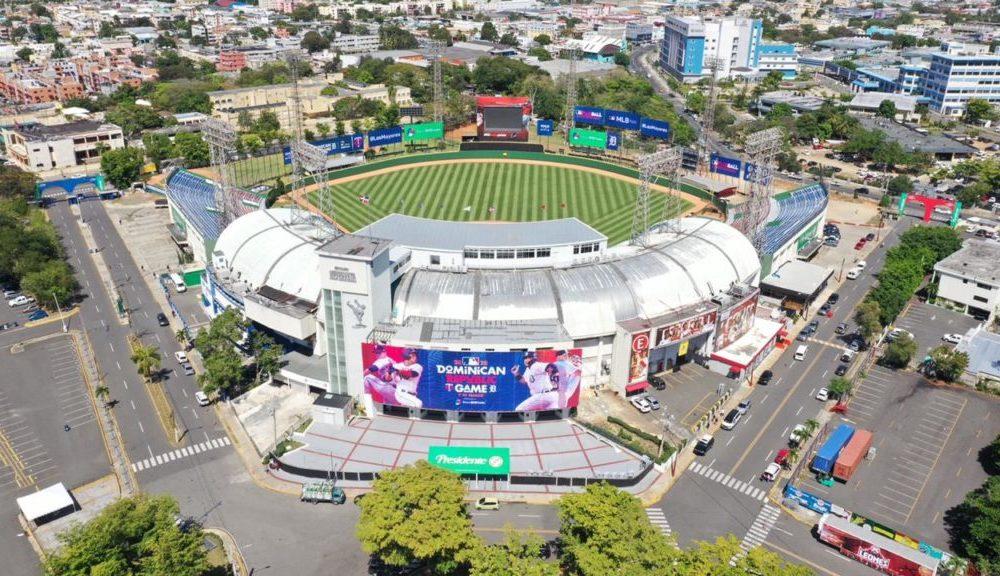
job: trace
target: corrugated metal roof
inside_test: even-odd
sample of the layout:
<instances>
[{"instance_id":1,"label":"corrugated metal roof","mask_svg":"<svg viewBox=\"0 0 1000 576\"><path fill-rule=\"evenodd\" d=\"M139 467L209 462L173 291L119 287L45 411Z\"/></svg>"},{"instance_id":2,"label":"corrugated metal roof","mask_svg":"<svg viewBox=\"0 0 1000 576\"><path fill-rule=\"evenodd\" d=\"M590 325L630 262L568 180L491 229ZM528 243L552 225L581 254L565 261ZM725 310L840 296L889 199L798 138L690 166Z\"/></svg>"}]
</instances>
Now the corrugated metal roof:
<instances>
[{"instance_id":1,"label":"corrugated metal roof","mask_svg":"<svg viewBox=\"0 0 1000 576\"><path fill-rule=\"evenodd\" d=\"M484 248L554 246L579 243L604 241L606 237L576 218L568 218L531 222L460 222L430 219L398 214L391 214L354 233L358 236L373 236L393 240L398 244L412 247L445 251L460 251L466 247L480 247Z\"/></svg>"}]
</instances>

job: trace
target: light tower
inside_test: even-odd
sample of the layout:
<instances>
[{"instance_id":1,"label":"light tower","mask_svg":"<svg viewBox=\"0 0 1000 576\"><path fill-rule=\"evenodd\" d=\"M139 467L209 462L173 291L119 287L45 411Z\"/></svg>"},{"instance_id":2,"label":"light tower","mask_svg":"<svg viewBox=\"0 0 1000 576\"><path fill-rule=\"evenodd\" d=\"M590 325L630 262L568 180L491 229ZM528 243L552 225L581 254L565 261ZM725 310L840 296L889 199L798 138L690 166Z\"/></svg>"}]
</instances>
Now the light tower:
<instances>
[{"instance_id":1,"label":"light tower","mask_svg":"<svg viewBox=\"0 0 1000 576\"><path fill-rule=\"evenodd\" d=\"M706 107L702 114L701 131L699 146L699 166L703 166L706 171L709 171L709 164L711 152L711 134L714 128L714 115L717 101L716 86L718 71L722 64L722 59L715 57L708 57L704 59L704 63L710 70L708 95L706 103Z\"/></svg>"},{"instance_id":2,"label":"light tower","mask_svg":"<svg viewBox=\"0 0 1000 576\"><path fill-rule=\"evenodd\" d=\"M433 86L433 121L438 122L443 121L445 104L444 103L444 93L443 78L441 62L445 44L442 40L433 39L428 42L429 53L432 64Z\"/></svg>"},{"instance_id":3,"label":"light tower","mask_svg":"<svg viewBox=\"0 0 1000 576\"><path fill-rule=\"evenodd\" d=\"M778 126L753 133L748 136L745 147L748 157L747 161L753 165L750 175L750 189L749 196L744 206L742 228L745 235L753 244L759 255L764 247L766 219L770 208L770 187L774 170L775 157L782 147L784 139L784 131Z\"/></svg>"},{"instance_id":4,"label":"light tower","mask_svg":"<svg viewBox=\"0 0 1000 576\"><path fill-rule=\"evenodd\" d=\"M566 106L565 117L567 140L569 137L569 130L572 128L574 120L574 111L577 100L577 47L571 41L576 39L570 35L571 42L568 52L568 70L566 74ZM575 0L570 0L569 7L570 14L567 23L574 17L573 15L575 4Z\"/></svg>"},{"instance_id":5,"label":"light tower","mask_svg":"<svg viewBox=\"0 0 1000 576\"><path fill-rule=\"evenodd\" d=\"M669 174L672 181L681 163L682 156L679 148L671 148L640 156L637 161L639 166L640 178L637 190L636 203L633 214L631 229L631 245L645 246L648 239L650 212L649 202L651 182L655 179L656 175L662 173ZM666 202L672 205L676 203L676 199L671 191ZM665 206L664 213L668 210Z\"/></svg>"},{"instance_id":6,"label":"light tower","mask_svg":"<svg viewBox=\"0 0 1000 576\"><path fill-rule=\"evenodd\" d=\"M210 161L217 171L217 179L214 197L214 207L222 215L223 225L227 225L238 217L243 212L238 196L233 188L231 169L231 152L235 149L236 133L232 126L225 122L214 118L209 118L202 123L202 134L210 149Z\"/></svg>"}]
</instances>

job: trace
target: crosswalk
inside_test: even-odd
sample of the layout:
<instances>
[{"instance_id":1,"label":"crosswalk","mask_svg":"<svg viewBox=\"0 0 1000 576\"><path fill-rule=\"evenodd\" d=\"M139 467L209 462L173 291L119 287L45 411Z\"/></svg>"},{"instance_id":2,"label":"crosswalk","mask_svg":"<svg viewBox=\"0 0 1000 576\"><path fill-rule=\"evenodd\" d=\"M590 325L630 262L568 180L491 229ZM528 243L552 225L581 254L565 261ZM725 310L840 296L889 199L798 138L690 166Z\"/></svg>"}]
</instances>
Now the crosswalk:
<instances>
[{"instance_id":1,"label":"crosswalk","mask_svg":"<svg viewBox=\"0 0 1000 576\"><path fill-rule=\"evenodd\" d=\"M755 547L760 546L767 537L780 515L780 509L769 504L765 504L751 526L741 543L740 546L744 553Z\"/></svg>"},{"instance_id":2,"label":"crosswalk","mask_svg":"<svg viewBox=\"0 0 1000 576\"><path fill-rule=\"evenodd\" d=\"M753 486L707 466L695 462L688 468L696 473L721 484L727 487L742 493L760 501L765 501L767 493L763 490L757 488Z\"/></svg>"},{"instance_id":3,"label":"crosswalk","mask_svg":"<svg viewBox=\"0 0 1000 576\"><path fill-rule=\"evenodd\" d=\"M191 456L195 454L200 453L230 445L230 441L228 437L223 437L209 440L190 446L159 455L154 456L132 464L132 468L134 472L145 470L176 460Z\"/></svg>"},{"instance_id":4,"label":"crosswalk","mask_svg":"<svg viewBox=\"0 0 1000 576\"><path fill-rule=\"evenodd\" d=\"M666 536L671 536L671 529L665 517L663 510L658 508L647 508L645 511L647 516L652 524L656 527Z\"/></svg>"}]
</instances>

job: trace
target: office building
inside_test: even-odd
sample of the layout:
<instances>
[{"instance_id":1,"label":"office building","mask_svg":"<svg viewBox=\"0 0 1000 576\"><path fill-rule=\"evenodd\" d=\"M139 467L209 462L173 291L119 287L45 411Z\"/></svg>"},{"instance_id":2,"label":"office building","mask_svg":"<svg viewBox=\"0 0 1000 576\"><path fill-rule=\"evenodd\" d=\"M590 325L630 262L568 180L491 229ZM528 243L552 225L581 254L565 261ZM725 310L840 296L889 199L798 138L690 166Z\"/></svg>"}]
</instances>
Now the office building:
<instances>
[{"instance_id":1,"label":"office building","mask_svg":"<svg viewBox=\"0 0 1000 576\"><path fill-rule=\"evenodd\" d=\"M943 115L958 116L964 112L966 105L970 99L982 99L994 105L1000 105L1000 49L992 53L987 52L983 47L972 48L957 44L949 45L945 44L942 52L933 54L926 78L923 94L928 100L930 109Z\"/></svg>"},{"instance_id":2,"label":"office building","mask_svg":"<svg viewBox=\"0 0 1000 576\"><path fill-rule=\"evenodd\" d=\"M124 138L121 128L113 124L86 120L56 125L26 125L0 129L9 159L25 171L39 172L100 162L101 149L119 149L124 147Z\"/></svg>"},{"instance_id":3,"label":"office building","mask_svg":"<svg viewBox=\"0 0 1000 576\"><path fill-rule=\"evenodd\" d=\"M743 18L726 18L719 20L704 20L694 17L669 17L665 24L664 37L660 45L660 66L680 81L693 83L710 74L708 63L711 58L719 58L718 78L750 75L759 68L762 42L762 21Z\"/></svg>"}]
</instances>

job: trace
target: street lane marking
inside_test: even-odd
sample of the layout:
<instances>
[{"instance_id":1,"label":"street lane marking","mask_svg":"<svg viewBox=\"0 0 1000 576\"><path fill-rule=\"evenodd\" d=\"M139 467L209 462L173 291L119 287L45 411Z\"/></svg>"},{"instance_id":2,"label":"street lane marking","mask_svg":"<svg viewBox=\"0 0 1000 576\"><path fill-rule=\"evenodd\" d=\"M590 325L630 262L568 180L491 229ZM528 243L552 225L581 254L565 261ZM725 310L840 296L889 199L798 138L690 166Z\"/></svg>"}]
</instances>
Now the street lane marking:
<instances>
[{"instance_id":1,"label":"street lane marking","mask_svg":"<svg viewBox=\"0 0 1000 576\"><path fill-rule=\"evenodd\" d=\"M757 488L747 482L742 481L706 466L694 462L688 469L700 475L705 477L710 480L721 484L736 491L747 495L759 501L764 501L766 498L766 491Z\"/></svg>"},{"instance_id":2,"label":"street lane marking","mask_svg":"<svg viewBox=\"0 0 1000 576\"><path fill-rule=\"evenodd\" d=\"M195 454L230 445L229 437L223 437L175 450L159 455L153 456L150 448L151 457L131 465L136 472L150 469L159 465L189 457Z\"/></svg>"},{"instance_id":3,"label":"street lane marking","mask_svg":"<svg viewBox=\"0 0 1000 576\"><path fill-rule=\"evenodd\" d=\"M663 511L658 508L646 508L645 511L649 521L661 531L666 536L671 536L671 529Z\"/></svg>"}]
</instances>

